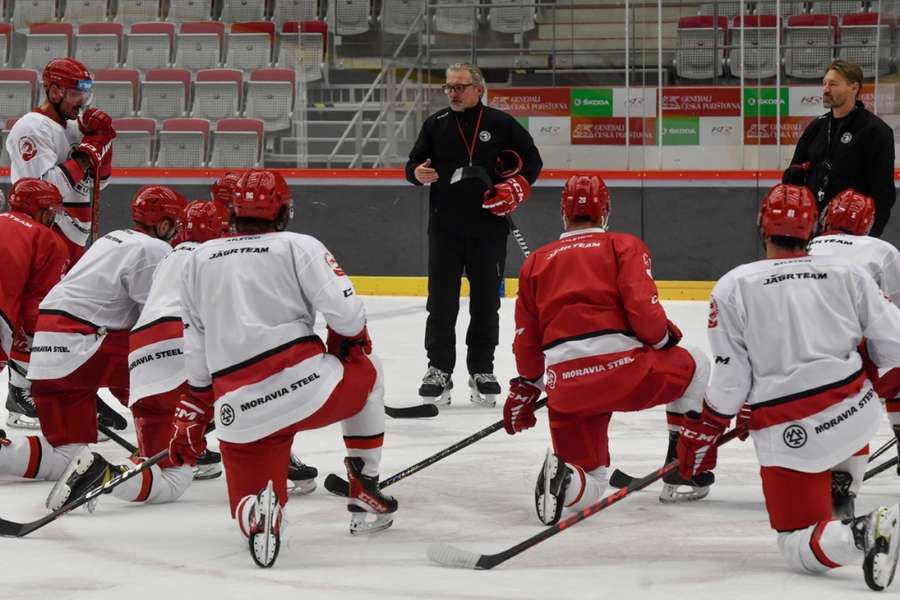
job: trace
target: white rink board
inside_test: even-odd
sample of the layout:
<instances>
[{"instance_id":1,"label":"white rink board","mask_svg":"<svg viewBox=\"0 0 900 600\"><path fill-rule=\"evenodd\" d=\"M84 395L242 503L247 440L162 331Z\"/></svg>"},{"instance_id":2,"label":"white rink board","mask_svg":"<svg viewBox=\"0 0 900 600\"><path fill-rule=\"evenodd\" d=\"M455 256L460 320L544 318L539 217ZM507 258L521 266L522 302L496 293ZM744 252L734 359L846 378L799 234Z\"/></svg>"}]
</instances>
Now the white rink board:
<instances>
[{"instance_id":1,"label":"white rink board","mask_svg":"<svg viewBox=\"0 0 900 600\"><path fill-rule=\"evenodd\" d=\"M424 555L429 542L442 541L489 554L513 545L541 530L533 509L533 485L549 439L545 417L540 416L537 428L510 438L502 430L389 488L401 505L393 528L369 538L350 538L349 517L343 502L320 486L327 472L342 472L343 447L338 425L296 437L294 451L320 470L319 489L309 496L291 499L287 512L288 526L276 567L265 571L254 566L233 522L228 517L224 479L194 483L176 505L134 506L105 495L92 516L80 510L22 539L0 539L1 585L6 598L121 600L332 598L478 599L497 598L621 598L759 599L762 595L793 600L870 597L859 567L843 567L824 576L804 576L786 570L764 512L756 460L750 443L733 442L722 449L716 483L708 499L690 505L664 506L658 502L659 483L632 496L490 571L463 571L431 565ZM474 408L467 402L464 345L468 301L463 299L457 333L460 348L452 405L432 420L387 420L383 472L387 477L501 418L501 409ZM426 366L422 345L425 298L366 298L372 338L386 370L386 403L395 406L416 404L416 390ZM661 465L667 441L663 408L614 416L611 427L612 463L637 476ZM0 513L6 519L33 520L44 514L43 502L52 484L0 477ZM701 302L664 302L670 316L685 331L685 342L706 348L706 304ZM503 383L515 374L511 352L513 299L503 299L496 373ZM889 471L867 483L858 502L860 511L897 500L900 480ZM108 457L124 459L126 452L109 442L98 445ZM878 446L892 435L885 423L874 443ZM0 376L0 395L6 396L6 375ZM886 592L896 598L900 581ZM125 435L134 440L131 426Z\"/></svg>"}]
</instances>

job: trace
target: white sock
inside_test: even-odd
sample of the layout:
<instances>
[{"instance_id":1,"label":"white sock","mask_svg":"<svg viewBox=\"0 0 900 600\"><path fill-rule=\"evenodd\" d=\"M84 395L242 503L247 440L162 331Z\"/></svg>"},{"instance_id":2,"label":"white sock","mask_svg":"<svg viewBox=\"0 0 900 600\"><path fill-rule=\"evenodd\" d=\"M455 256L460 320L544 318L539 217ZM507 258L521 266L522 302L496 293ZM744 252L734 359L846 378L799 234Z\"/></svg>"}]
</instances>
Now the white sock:
<instances>
[{"instance_id":1,"label":"white sock","mask_svg":"<svg viewBox=\"0 0 900 600\"><path fill-rule=\"evenodd\" d=\"M855 544L852 532L849 526L839 521L828 521L800 530L778 534L779 549L790 567L801 572L820 573L839 566L862 563L863 553Z\"/></svg>"},{"instance_id":2,"label":"white sock","mask_svg":"<svg viewBox=\"0 0 900 600\"><path fill-rule=\"evenodd\" d=\"M144 470L139 476L129 479L112 490L112 495L122 500L130 502L142 502L157 504L172 502L180 498L192 482L193 476L191 467L187 465L162 469L155 464L149 469Z\"/></svg>"},{"instance_id":3,"label":"white sock","mask_svg":"<svg viewBox=\"0 0 900 600\"><path fill-rule=\"evenodd\" d=\"M572 474L572 479L565 493L564 506L567 511L577 512L599 500L607 485L607 469L604 465L587 473L580 467L566 463Z\"/></svg>"},{"instance_id":4,"label":"white sock","mask_svg":"<svg viewBox=\"0 0 900 600\"><path fill-rule=\"evenodd\" d=\"M10 445L0 445L0 473L35 479L41 479L54 481L60 477L69 463L87 444L79 443L63 445L55 448L42 436L28 436L14 440L10 439Z\"/></svg>"}]
</instances>

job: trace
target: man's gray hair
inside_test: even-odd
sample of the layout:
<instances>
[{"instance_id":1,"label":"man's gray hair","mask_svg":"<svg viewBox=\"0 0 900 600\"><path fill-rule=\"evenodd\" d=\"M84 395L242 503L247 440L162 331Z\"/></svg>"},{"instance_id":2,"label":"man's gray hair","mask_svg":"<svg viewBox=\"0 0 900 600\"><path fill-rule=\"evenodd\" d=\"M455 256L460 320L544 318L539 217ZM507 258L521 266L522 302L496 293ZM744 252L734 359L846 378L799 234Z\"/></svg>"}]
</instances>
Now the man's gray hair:
<instances>
[{"instance_id":1,"label":"man's gray hair","mask_svg":"<svg viewBox=\"0 0 900 600\"><path fill-rule=\"evenodd\" d=\"M480 86L484 86L484 77L481 70L476 66L469 63L454 63L447 67L446 72L448 75L450 71L466 71L470 74L473 84Z\"/></svg>"}]
</instances>

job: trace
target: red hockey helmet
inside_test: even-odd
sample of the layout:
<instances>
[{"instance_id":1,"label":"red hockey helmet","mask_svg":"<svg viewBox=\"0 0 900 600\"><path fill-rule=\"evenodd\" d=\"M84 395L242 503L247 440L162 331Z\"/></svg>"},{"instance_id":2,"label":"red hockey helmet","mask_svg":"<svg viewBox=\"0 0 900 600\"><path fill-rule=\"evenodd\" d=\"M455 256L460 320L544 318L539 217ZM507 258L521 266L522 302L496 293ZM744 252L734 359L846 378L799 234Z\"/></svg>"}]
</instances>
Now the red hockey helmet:
<instances>
[{"instance_id":1,"label":"red hockey helmet","mask_svg":"<svg viewBox=\"0 0 900 600\"><path fill-rule=\"evenodd\" d=\"M92 75L80 61L67 57L50 59L44 68L42 76L43 88L49 88L53 83L67 90L74 90L84 94L84 104L90 103L92 92Z\"/></svg>"},{"instance_id":2,"label":"red hockey helmet","mask_svg":"<svg viewBox=\"0 0 900 600\"><path fill-rule=\"evenodd\" d=\"M873 199L851 188L841 192L830 201L825 210L823 217L823 228L826 233L839 231L855 235L868 235L874 222L875 214L875 208Z\"/></svg>"},{"instance_id":3,"label":"red hockey helmet","mask_svg":"<svg viewBox=\"0 0 900 600\"><path fill-rule=\"evenodd\" d=\"M57 211L62 207L62 197L56 186L49 182L35 178L26 177L18 180L14 183L9 193L8 202L10 209L27 214L34 217L39 209L46 209Z\"/></svg>"},{"instance_id":4,"label":"red hockey helmet","mask_svg":"<svg viewBox=\"0 0 900 600\"><path fill-rule=\"evenodd\" d=\"M150 227L159 223L165 219L170 219L175 225L179 222L187 202L182 195L168 187L159 185L146 185L139 189L132 201L132 217L135 223Z\"/></svg>"},{"instance_id":5,"label":"red hockey helmet","mask_svg":"<svg viewBox=\"0 0 900 600\"><path fill-rule=\"evenodd\" d=\"M228 210L223 204L214 200L197 200L188 204L184 210L181 222L182 234L182 239L186 241L203 242L222 237L230 231L230 218Z\"/></svg>"},{"instance_id":6,"label":"red hockey helmet","mask_svg":"<svg viewBox=\"0 0 900 600\"><path fill-rule=\"evenodd\" d=\"M587 217L595 221L605 221L608 217L610 206L609 192L601 178L595 175L574 175L567 180L561 195L561 214L570 220L576 217Z\"/></svg>"},{"instance_id":7,"label":"red hockey helmet","mask_svg":"<svg viewBox=\"0 0 900 600\"><path fill-rule=\"evenodd\" d=\"M765 236L781 236L807 240L811 237L815 227L818 215L815 201L809 189L802 186L786 184L778 184L771 189L763 199L758 216L758 225Z\"/></svg>"},{"instance_id":8,"label":"red hockey helmet","mask_svg":"<svg viewBox=\"0 0 900 600\"><path fill-rule=\"evenodd\" d=\"M272 221L277 219L283 206L289 210L289 216L292 216L292 201L290 189L280 173L269 170L250 170L242 176L234 202L234 215L239 218L254 218Z\"/></svg>"},{"instance_id":9,"label":"red hockey helmet","mask_svg":"<svg viewBox=\"0 0 900 600\"><path fill-rule=\"evenodd\" d=\"M235 194L237 193L242 174L238 172L228 172L218 178L210 187L210 199L217 201L224 205L229 211L233 211L233 205Z\"/></svg>"}]
</instances>

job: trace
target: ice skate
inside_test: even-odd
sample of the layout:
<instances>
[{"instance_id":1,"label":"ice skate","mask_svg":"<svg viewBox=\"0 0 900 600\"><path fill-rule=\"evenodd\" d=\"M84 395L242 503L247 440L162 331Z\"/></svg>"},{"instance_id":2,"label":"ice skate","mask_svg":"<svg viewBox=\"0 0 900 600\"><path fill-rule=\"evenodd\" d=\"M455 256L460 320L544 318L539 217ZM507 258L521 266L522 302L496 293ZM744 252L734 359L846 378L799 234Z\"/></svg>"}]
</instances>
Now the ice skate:
<instances>
[{"instance_id":1,"label":"ice skate","mask_svg":"<svg viewBox=\"0 0 900 600\"><path fill-rule=\"evenodd\" d=\"M571 481L571 471L561 458L548 449L540 472L537 479L535 490L535 506L539 520L546 525L553 525L559 521L565 501L566 491Z\"/></svg>"},{"instance_id":2,"label":"ice skate","mask_svg":"<svg viewBox=\"0 0 900 600\"><path fill-rule=\"evenodd\" d=\"M221 454L208 449L197 456L197 464L192 466L193 480L207 480L216 478L222 475L223 470Z\"/></svg>"},{"instance_id":3,"label":"ice skate","mask_svg":"<svg viewBox=\"0 0 900 600\"><path fill-rule=\"evenodd\" d=\"M894 446L898 453L898 459L900 458L900 425L895 425L892 428L895 436L899 442ZM898 465L897 463L896 469L897 475L900 476L900 460L898 460Z\"/></svg>"},{"instance_id":4,"label":"ice skate","mask_svg":"<svg viewBox=\"0 0 900 600\"><path fill-rule=\"evenodd\" d=\"M856 546L865 552L863 567L864 578L868 586L875 591L881 591L888 587L893 580L900 552L900 503L889 507L881 507L867 515L843 521L851 526Z\"/></svg>"},{"instance_id":5,"label":"ice skate","mask_svg":"<svg viewBox=\"0 0 900 600\"><path fill-rule=\"evenodd\" d=\"M470 400L474 405L492 408L496 406L496 403L501 393L501 388L494 374L490 373L475 373L470 376L469 380L470 396Z\"/></svg>"},{"instance_id":6,"label":"ice skate","mask_svg":"<svg viewBox=\"0 0 900 600\"><path fill-rule=\"evenodd\" d=\"M69 464L52 489L45 503L46 508L52 511L56 511L69 502L81 497L89 491L100 486L127 470L126 466L113 465L107 461L99 454L85 447ZM94 512L99 496L84 505L89 512Z\"/></svg>"},{"instance_id":7,"label":"ice skate","mask_svg":"<svg viewBox=\"0 0 900 600\"><path fill-rule=\"evenodd\" d=\"M433 366L429 366L419 389L419 394L423 402L433 404L440 406L448 406L451 402L450 393L453 387L450 373L445 372Z\"/></svg>"},{"instance_id":8,"label":"ice skate","mask_svg":"<svg viewBox=\"0 0 900 600\"><path fill-rule=\"evenodd\" d=\"M277 558L280 547L280 536L282 524L282 510L270 479L265 487L254 500L248 516L248 543L251 556L256 564L263 568L271 567Z\"/></svg>"},{"instance_id":9,"label":"ice skate","mask_svg":"<svg viewBox=\"0 0 900 600\"><path fill-rule=\"evenodd\" d=\"M292 495L305 495L310 493L317 488L316 479L318 472L316 468L305 464L295 455L291 454L288 470L288 493Z\"/></svg>"},{"instance_id":10,"label":"ice skate","mask_svg":"<svg viewBox=\"0 0 900 600\"><path fill-rule=\"evenodd\" d=\"M839 471L832 471L831 476L832 502L832 513L834 518L841 520L854 518L855 514L855 502L856 494L851 491L852 477L850 473Z\"/></svg>"},{"instance_id":11,"label":"ice skate","mask_svg":"<svg viewBox=\"0 0 900 600\"><path fill-rule=\"evenodd\" d=\"M6 424L10 427L25 429L40 429L40 423L37 416L36 407L29 388L20 387L15 385L10 382L8 388L8 394L5 405L8 412Z\"/></svg>"},{"instance_id":12,"label":"ice skate","mask_svg":"<svg viewBox=\"0 0 900 600\"><path fill-rule=\"evenodd\" d=\"M384 530L390 527L393 522L393 514L397 511L398 503L393 497L383 494L378 487L378 478L363 475L362 470L364 462L361 457L348 457L344 459L349 483L348 510L351 514L350 531L351 535L358 535L372 533Z\"/></svg>"},{"instance_id":13,"label":"ice skate","mask_svg":"<svg viewBox=\"0 0 900 600\"><path fill-rule=\"evenodd\" d=\"M710 487L716 479L712 472L699 473L689 480L682 478L676 469L672 471L663 477L663 488L659 497L660 503L675 503L696 501L705 498L709 493ZM676 447L680 432L669 431L669 445L665 462L667 464L676 458Z\"/></svg>"}]
</instances>

